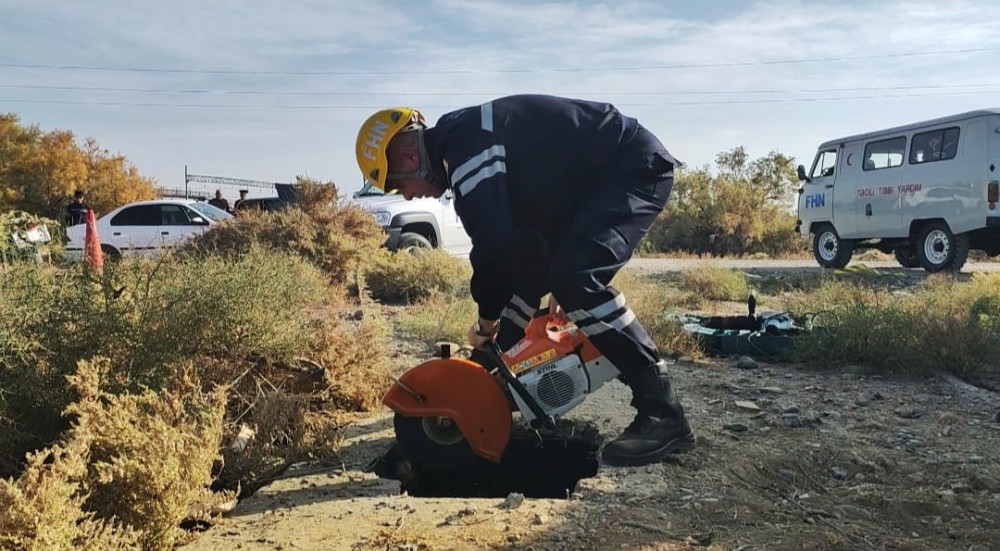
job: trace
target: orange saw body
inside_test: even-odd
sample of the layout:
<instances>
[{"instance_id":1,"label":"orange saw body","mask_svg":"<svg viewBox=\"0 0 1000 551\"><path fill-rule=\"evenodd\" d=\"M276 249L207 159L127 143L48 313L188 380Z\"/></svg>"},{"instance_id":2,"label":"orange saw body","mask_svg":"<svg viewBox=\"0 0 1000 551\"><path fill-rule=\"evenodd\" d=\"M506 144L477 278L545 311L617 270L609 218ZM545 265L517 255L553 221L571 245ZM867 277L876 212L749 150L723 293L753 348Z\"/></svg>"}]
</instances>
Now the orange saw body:
<instances>
[{"instance_id":1,"label":"orange saw body","mask_svg":"<svg viewBox=\"0 0 1000 551\"><path fill-rule=\"evenodd\" d=\"M533 424L552 424L555 418L571 410L605 382L618 376L618 371L573 323L557 324L547 312L532 319L525 331L525 337L502 355L494 342L488 343L487 352L493 365L484 365L461 358L446 357L429 360L406 371L385 394L382 402L396 413L396 432L399 443L407 455L425 467L444 470L480 457L493 462L500 462L510 438L514 411Z\"/></svg>"}]
</instances>

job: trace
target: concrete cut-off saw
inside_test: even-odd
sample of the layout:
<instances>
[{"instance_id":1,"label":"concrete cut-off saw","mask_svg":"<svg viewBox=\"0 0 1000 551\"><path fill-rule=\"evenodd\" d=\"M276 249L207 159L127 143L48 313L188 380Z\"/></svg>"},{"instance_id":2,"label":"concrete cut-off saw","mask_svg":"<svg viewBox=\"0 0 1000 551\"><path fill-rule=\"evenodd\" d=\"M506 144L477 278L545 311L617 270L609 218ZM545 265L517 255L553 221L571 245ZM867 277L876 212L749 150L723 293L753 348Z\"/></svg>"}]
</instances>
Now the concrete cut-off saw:
<instances>
[{"instance_id":1,"label":"concrete cut-off saw","mask_svg":"<svg viewBox=\"0 0 1000 551\"><path fill-rule=\"evenodd\" d=\"M448 351L408 370L397 379L383 398L383 403L395 412L394 426L398 445L405 456L419 469L443 472L464 468L484 459L499 464L511 439L515 413L534 430L555 429L556 419L576 407L605 383L619 376L619 370L603 356L572 322L559 323L546 309L537 313L526 328L524 338L504 354L493 340L485 345L485 359L480 363L451 355Z\"/></svg>"}]
</instances>

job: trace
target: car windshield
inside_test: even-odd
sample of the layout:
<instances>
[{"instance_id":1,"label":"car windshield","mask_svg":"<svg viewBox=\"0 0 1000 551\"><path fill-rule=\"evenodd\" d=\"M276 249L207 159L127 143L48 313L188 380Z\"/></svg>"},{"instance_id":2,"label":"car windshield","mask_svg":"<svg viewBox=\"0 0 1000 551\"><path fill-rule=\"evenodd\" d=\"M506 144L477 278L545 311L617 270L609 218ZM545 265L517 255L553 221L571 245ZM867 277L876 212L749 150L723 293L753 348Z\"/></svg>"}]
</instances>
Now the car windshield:
<instances>
[{"instance_id":1,"label":"car windshield","mask_svg":"<svg viewBox=\"0 0 1000 551\"><path fill-rule=\"evenodd\" d=\"M212 221L219 221L233 217L232 215L223 210L208 204L200 202L189 203L189 206Z\"/></svg>"},{"instance_id":2,"label":"car windshield","mask_svg":"<svg viewBox=\"0 0 1000 551\"><path fill-rule=\"evenodd\" d=\"M374 186L368 181L366 180L362 188L355 193L355 197L380 196L385 195L385 192L381 189Z\"/></svg>"}]
</instances>

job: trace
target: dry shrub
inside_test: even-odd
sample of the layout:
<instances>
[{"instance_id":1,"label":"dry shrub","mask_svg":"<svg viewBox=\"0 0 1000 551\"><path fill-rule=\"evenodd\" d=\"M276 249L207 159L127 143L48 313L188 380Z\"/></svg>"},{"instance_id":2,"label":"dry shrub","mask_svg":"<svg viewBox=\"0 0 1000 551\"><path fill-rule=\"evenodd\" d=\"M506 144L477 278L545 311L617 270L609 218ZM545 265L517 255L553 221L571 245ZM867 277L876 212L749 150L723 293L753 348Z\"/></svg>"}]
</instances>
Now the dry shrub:
<instances>
[{"instance_id":1,"label":"dry shrub","mask_svg":"<svg viewBox=\"0 0 1000 551\"><path fill-rule=\"evenodd\" d=\"M682 272L682 289L703 300L715 300L728 301L745 300L750 292L745 273L736 270L704 265Z\"/></svg>"},{"instance_id":2,"label":"dry shrub","mask_svg":"<svg viewBox=\"0 0 1000 551\"><path fill-rule=\"evenodd\" d=\"M365 273L365 282L372 297L378 301L411 303L427 297L436 292L453 294L467 284L471 276L471 269L466 261L453 257L441 250L419 250L412 253L402 251L394 253L378 255L374 265Z\"/></svg>"},{"instance_id":3,"label":"dry shrub","mask_svg":"<svg viewBox=\"0 0 1000 551\"><path fill-rule=\"evenodd\" d=\"M261 243L276 250L293 252L323 270L334 284L345 284L358 268L366 265L385 240L384 231L375 221L371 213L358 206L339 202L336 187L332 184L323 184L301 179L297 188L297 200L293 207L277 212L248 212L214 227L209 231L188 242L184 251L194 255L217 254L228 256L241 256L247 254L253 243Z\"/></svg>"},{"instance_id":4,"label":"dry shrub","mask_svg":"<svg viewBox=\"0 0 1000 551\"><path fill-rule=\"evenodd\" d=\"M332 320L320 329L314 351L315 359L323 368L323 373L327 388L323 395L335 407L352 411L372 411L376 406L388 383L388 359L391 349L389 325L374 308L364 309L362 319L352 323L342 319Z\"/></svg>"},{"instance_id":5,"label":"dry shrub","mask_svg":"<svg viewBox=\"0 0 1000 551\"><path fill-rule=\"evenodd\" d=\"M323 453L335 451L341 435L341 423L320 412L309 411L312 398L309 394L291 393L270 387L260 379L256 394L242 394L244 400L250 397L253 401L244 409L231 412L236 422L231 421L227 428L226 446L222 450L224 466L218 477L217 486L238 491L241 497L248 496L283 472L289 465L315 455L317 450Z\"/></svg>"},{"instance_id":6,"label":"dry shrub","mask_svg":"<svg viewBox=\"0 0 1000 551\"><path fill-rule=\"evenodd\" d=\"M326 457L336 452L342 437L343 415L324 399L326 386L323 372L312 361L302 358L291 364L277 364L260 361L240 362L204 356L191 362L197 367L203 386L225 387L227 400L221 467L214 487L235 491L242 497L250 495L294 463L305 459Z\"/></svg>"},{"instance_id":7,"label":"dry shrub","mask_svg":"<svg viewBox=\"0 0 1000 551\"><path fill-rule=\"evenodd\" d=\"M140 546L139 533L110 520L98 518L93 511L86 511L83 506L88 496L83 485L86 476L89 443L84 439L79 438L29 454L26 467L18 479L0 479L0 542L0 548L13 551L28 551L39 550L68 551L80 549L97 551L134 549Z\"/></svg>"},{"instance_id":8,"label":"dry shrub","mask_svg":"<svg viewBox=\"0 0 1000 551\"><path fill-rule=\"evenodd\" d=\"M227 495L212 495L209 488L221 438L224 398L221 391L204 393L188 368L169 381L164 392L146 391L140 394L112 395L101 389L111 367L108 359L80 362L78 372L68 379L81 398L67 407L66 414L74 417L74 425L59 444L29 455L27 466L17 480L0 481L0 505L5 512L0 518L0 543L6 549L170 549L187 538L179 525L195 511L204 511L210 504L231 498Z\"/></svg>"},{"instance_id":9,"label":"dry shrub","mask_svg":"<svg viewBox=\"0 0 1000 551\"><path fill-rule=\"evenodd\" d=\"M225 397L221 390L205 393L190 367L178 371L162 392L146 391L140 394L112 395L101 391L101 379L110 371L110 363L104 359L81 363L79 373L69 379L81 399L67 408L67 413L77 417L71 438L81 438L90 442L87 484L91 493L84 506L96 512L99 517L118 520L138 531L143 550L169 549L186 538L179 525L202 503L223 500L227 496L213 496L209 488L212 482L212 468L217 459L222 433Z\"/></svg>"},{"instance_id":10,"label":"dry shrub","mask_svg":"<svg viewBox=\"0 0 1000 551\"><path fill-rule=\"evenodd\" d=\"M400 330L430 344L442 340L461 344L466 342L468 328L478 317L478 307L470 296L457 296L444 293L434 293L405 310L398 319L398 326Z\"/></svg>"}]
</instances>

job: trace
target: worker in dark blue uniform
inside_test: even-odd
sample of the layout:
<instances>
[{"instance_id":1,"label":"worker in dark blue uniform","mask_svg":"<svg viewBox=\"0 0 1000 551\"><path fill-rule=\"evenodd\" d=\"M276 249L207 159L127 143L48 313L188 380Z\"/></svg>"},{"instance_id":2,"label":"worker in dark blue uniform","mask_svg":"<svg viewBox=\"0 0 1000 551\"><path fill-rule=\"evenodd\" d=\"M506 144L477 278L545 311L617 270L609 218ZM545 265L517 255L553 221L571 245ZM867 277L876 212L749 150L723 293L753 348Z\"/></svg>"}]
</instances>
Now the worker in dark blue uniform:
<instances>
[{"instance_id":1,"label":"worker in dark blue uniform","mask_svg":"<svg viewBox=\"0 0 1000 551\"><path fill-rule=\"evenodd\" d=\"M522 95L502 98L442 115L435 127L427 128L420 112L410 108L387 109L370 116L359 132L356 151L360 169L371 184L406 197L439 197L449 189L454 195L456 209L473 243L470 259L473 269L471 292L479 307L479 320L469 329L469 342L478 348L492 338L505 350L521 339L525 328L546 293L551 293L550 309L565 313L620 372L633 392L632 405L639 411L631 425L603 448L602 462L612 465L638 465L660 461L669 454L691 449L695 440L655 344L628 306L623 295L609 285L613 277L627 261L669 198L676 161L653 134L609 104L539 95Z\"/></svg>"}]
</instances>

